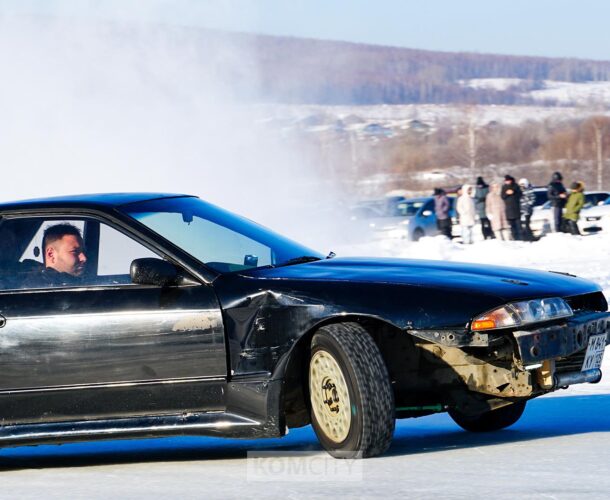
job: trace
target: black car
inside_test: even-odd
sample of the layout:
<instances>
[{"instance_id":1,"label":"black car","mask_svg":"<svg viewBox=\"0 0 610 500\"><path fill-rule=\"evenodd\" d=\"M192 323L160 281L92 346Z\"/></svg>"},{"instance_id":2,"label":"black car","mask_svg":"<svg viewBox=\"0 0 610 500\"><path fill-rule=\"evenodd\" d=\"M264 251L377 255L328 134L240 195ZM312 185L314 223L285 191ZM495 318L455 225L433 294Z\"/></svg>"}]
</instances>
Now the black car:
<instances>
[{"instance_id":1,"label":"black car","mask_svg":"<svg viewBox=\"0 0 610 500\"><path fill-rule=\"evenodd\" d=\"M366 457L383 453L391 442L395 419L448 411L458 424L470 431L493 431L516 423L529 399L573 384L598 381L610 325L606 299L596 284L569 275L509 268L417 260L340 258L319 254L251 222L189 195L116 194L79 196L8 203L0 206L0 446L178 434L203 434L247 438L283 436L288 428L312 424L323 447L337 457Z\"/></svg>"}]
</instances>

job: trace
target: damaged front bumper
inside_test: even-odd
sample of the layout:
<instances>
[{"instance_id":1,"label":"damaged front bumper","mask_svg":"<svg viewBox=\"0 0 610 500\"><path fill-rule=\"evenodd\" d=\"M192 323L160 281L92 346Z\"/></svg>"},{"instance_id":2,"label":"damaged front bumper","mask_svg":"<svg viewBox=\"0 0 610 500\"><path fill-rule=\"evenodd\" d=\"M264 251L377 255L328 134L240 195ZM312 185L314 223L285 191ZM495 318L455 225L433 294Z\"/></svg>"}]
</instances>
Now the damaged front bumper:
<instances>
[{"instance_id":1,"label":"damaged front bumper","mask_svg":"<svg viewBox=\"0 0 610 500\"><path fill-rule=\"evenodd\" d=\"M602 374L600 366L604 347L610 343L610 312L588 312L576 315L563 324L544 327L531 331L517 331L513 333L516 343L519 357L522 368L536 374L538 385L545 390L553 390L575 384L600 381Z\"/></svg>"},{"instance_id":2,"label":"damaged front bumper","mask_svg":"<svg viewBox=\"0 0 610 500\"><path fill-rule=\"evenodd\" d=\"M610 341L610 312L582 312L558 324L512 332L499 332L491 334L430 331L426 332L418 331L415 335L418 339L415 343L422 353L422 360L428 374L426 390L441 390L449 403L463 407L472 406L474 412L483 410L473 404L466 396L478 395L491 408L507 404L516 399L529 399L574 384L599 381L601 377L601 359L605 347ZM588 357L591 338L595 341L594 358Z\"/></svg>"}]
</instances>

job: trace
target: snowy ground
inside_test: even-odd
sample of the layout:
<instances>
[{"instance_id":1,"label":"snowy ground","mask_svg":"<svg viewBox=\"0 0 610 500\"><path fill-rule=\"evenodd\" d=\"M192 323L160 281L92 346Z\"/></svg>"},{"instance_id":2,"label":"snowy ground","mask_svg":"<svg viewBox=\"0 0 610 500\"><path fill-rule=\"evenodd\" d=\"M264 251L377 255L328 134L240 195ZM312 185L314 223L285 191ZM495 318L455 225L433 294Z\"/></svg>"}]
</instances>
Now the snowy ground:
<instances>
[{"instance_id":1,"label":"snowy ground","mask_svg":"<svg viewBox=\"0 0 610 500\"><path fill-rule=\"evenodd\" d=\"M568 390L530 402L523 418L512 428L490 435L472 435L461 430L444 414L398 422L394 441L389 453L382 457L340 466L321 452L311 428L296 429L283 439L252 441L223 440L212 438L175 438L16 448L0 451L0 498L156 498L169 497L196 498L326 498L333 497L368 498L429 497L466 498L492 496L498 498L607 498L610 484L610 381L607 376L600 384L576 386ZM361 254L445 259L519 266L571 272L598 281L610 297L609 236L597 235L578 238L561 234L549 236L536 243L489 241L467 247L438 238L428 238L416 243L386 241L347 246L337 249L339 254ZM272 452L264 467L256 469L246 454L264 450ZM284 453L312 452L316 455L297 459L297 469L292 468L295 460L280 456ZM610 352L604 362L605 373L610 373Z\"/></svg>"},{"instance_id":2,"label":"snowy ground","mask_svg":"<svg viewBox=\"0 0 610 500\"><path fill-rule=\"evenodd\" d=\"M533 91L523 92L524 96L530 97L537 101L545 101L552 100L562 104L581 106L592 105L607 102L610 95L610 81L571 82L546 80L542 82L542 88ZM478 89L491 89L501 91L506 90L512 87L522 85L527 86L533 82L516 78L481 78L462 81L461 83L466 86Z\"/></svg>"}]
</instances>

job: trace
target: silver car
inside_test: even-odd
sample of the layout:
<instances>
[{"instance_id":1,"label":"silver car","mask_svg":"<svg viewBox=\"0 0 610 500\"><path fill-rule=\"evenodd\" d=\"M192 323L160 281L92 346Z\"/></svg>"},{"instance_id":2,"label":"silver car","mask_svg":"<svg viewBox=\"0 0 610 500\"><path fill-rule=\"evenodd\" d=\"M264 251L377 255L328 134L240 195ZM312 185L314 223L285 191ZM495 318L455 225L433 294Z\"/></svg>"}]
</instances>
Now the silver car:
<instances>
[{"instance_id":1,"label":"silver car","mask_svg":"<svg viewBox=\"0 0 610 500\"><path fill-rule=\"evenodd\" d=\"M440 234L437 228L436 217L434 210L434 197L421 197L401 200L390 206L384 215L369 219L369 226L373 233L374 237L379 239L392 238L406 239L416 241L425 236L434 236ZM456 216L455 209L455 197L449 197L450 207L450 217L454 220Z\"/></svg>"},{"instance_id":2,"label":"silver car","mask_svg":"<svg viewBox=\"0 0 610 500\"><path fill-rule=\"evenodd\" d=\"M541 236L552 231L553 231L553 212L551 202L548 200L545 204L535 207L530 224L533 234ZM587 210L596 206L603 205L606 199L610 196L610 192L600 191L590 191L584 193L585 197L585 204L582 210ZM581 218L585 218L585 213L583 213Z\"/></svg>"}]
</instances>

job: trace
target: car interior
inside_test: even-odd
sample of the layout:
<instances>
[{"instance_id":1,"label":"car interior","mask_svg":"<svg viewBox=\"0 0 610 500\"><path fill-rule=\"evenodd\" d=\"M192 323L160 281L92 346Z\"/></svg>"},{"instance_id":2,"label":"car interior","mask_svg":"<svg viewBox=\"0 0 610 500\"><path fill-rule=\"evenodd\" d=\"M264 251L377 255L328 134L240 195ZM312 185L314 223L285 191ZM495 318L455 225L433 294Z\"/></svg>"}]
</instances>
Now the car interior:
<instances>
[{"instance_id":1,"label":"car interior","mask_svg":"<svg viewBox=\"0 0 610 500\"><path fill-rule=\"evenodd\" d=\"M36 288L36 277L44 268L42 252L42 237L45 228L51 225L67 222L72 224L81 229L87 257L87 270L83 280L83 284L92 285L108 285L131 284L129 269L131 258L123 259L123 267L109 274L100 269L100 234L102 225L98 220L82 218L78 219L26 217L28 218L12 218L0 220L0 289L9 290L28 288ZM150 251L141 247L144 251L142 256L136 252L135 257L153 255Z\"/></svg>"}]
</instances>

